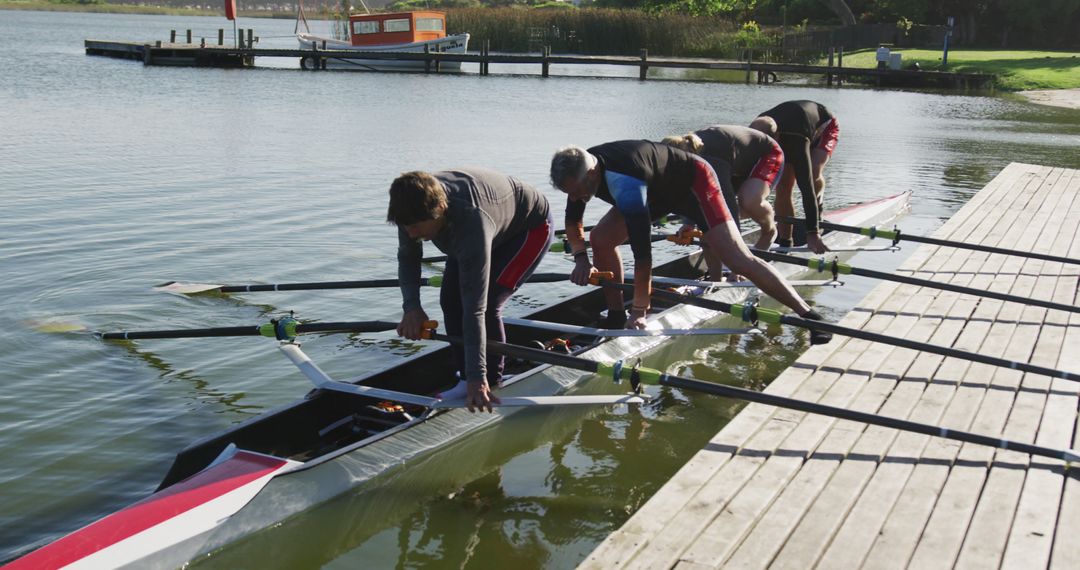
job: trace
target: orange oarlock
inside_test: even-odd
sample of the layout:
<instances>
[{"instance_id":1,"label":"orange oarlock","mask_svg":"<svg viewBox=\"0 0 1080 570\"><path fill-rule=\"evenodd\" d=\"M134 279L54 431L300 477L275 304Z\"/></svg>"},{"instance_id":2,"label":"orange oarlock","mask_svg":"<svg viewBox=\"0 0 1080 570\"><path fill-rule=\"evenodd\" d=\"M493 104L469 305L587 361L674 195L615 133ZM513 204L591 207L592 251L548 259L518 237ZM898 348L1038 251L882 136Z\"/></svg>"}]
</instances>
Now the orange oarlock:
<instances>
[{"instance_id":1,"label":"orange oarlock","mask_svg":"<svg viewBox=\"0 0 1080 570\"><path fill-rule=\"evenodd\" d=\"M422 323L421 339L432 339L438 327L438 321L433 320L429 320Z\"/></svg>"},{"instance_id":2,"label":"orange oarlock","mask_svg":"<svg viewBox=\"0 0 1080 570\"><path fill-rule=\"evenodd\" d=\"M589 284L594 285L600 285L601 280L614 280L614 273L609 271L594 271L589 277Z\"/></svg>"},{"instance_id":3,"label":"orange oarlock","mask_svg":"<svg viewBox=\"0 0 1080 570\"><path fill-rule=\"evenodd\" d=\"M676 244L687 246L692 245L694 239L703 237L703 232L697 229L685 231L685 232L681 230L675 234L667 237L667 240Z\"/></svg>"}]
</instances>

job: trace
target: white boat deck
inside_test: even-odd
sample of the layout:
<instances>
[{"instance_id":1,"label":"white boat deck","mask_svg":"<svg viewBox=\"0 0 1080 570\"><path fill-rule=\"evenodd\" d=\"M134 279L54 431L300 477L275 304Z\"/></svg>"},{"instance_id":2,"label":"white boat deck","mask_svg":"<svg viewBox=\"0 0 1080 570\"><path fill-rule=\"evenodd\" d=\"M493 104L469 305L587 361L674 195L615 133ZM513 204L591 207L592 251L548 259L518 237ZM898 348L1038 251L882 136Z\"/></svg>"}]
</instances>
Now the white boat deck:
<instances>
[{"instance_id":1,"label":"white boat deck","mask_svg":"<svg viewBox=\"0 0 1080 570\"><path fill-rule=\"evenodd\" d=\"M920 568L1080 568L1080 465L1066 471L1062 462L751 403L636 513L582 562L581 568ZM1053 447L1077 448L1078 383L836 336L831 344L812 348L768 387L767 392ZM844 325L1080 373L1080 315L898 284L881 283L840 322ZM1078 258L1080 250L1080 171L1014 163L1008 166L934 235L943 238ZM919 247L899 272L919 277L1076 305L1080 266L926 245Z\"/></svg>"}]
</instances>

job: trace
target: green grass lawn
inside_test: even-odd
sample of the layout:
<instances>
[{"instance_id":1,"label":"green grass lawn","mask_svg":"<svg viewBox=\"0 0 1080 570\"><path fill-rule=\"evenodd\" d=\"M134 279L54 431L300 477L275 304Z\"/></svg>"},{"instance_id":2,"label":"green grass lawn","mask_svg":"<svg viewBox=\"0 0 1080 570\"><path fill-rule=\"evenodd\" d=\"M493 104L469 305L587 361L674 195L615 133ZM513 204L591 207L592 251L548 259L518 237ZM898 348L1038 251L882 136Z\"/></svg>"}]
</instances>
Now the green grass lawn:
<instances>
[{"instance_id":1,"label":"green grass lawn","mask_svg":"<svg viewBox=\"0 0 1080 570\"><path fill-rule=\"evenodd\" d=\"M947 71L997 74L998 78L997 87L1001 89L1014 90L1080 88L1080 52L1014 51L988 50L949 50ZM904 68L917 61L923 70L943 70L941 63L942 50L914 49L897 49L902 55ZM844 55L844 67L876 67L875 50L863 50Z\"/></svg>"}]
</instances>

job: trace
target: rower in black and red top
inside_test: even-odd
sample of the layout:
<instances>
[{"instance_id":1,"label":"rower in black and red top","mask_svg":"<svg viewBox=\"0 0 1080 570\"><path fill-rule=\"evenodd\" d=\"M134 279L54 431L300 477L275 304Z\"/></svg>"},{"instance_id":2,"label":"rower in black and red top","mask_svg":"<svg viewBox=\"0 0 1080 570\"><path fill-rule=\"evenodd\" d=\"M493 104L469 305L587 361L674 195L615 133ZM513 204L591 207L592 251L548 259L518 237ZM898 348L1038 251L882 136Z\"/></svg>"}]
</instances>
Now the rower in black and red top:
<instances>
[{"instance_id":1,"label":"rower in black and red top","mask_svg":"<svg viewBox=\"0 0 1080 570\"><path fill-rule=\"evenodd\" d=\"M664 138L663 142L692 153L700 155L715 166L716 160L724 161L729 167L738 207L733 213L745 218L752 218L761 228L758 239L753 248L768 249L777 236L772 207L767 200L772 185L784 165L784 154L775 140L760 131L746 127L733 125L715 125L684 135Z\"/></svg>"},{"instance_id":2,"label":"rower in black and red top","mask_svg":"<svg viewBox=\"0 0 1080 570\"><path fill-rule=\"evenodd\" d=\"M567 195L566 236L571 245L576 265L570 280L584 286L596 270L614 272L616 282L623 282L622 259L616 247L629 238L634 257L634 297L627 328L644 328L650 303L652 266L651 247L652 221L670 213L684 215L705 231L702 242L719 261L753 281L764 292L809 319L822 319L771 266L752 255L743 242L724 200L718 177L711 166L702 158L664 144L640 140L624 140L599 145L588 149L572 146L558 150L551 162L551 181L555 187ZM596 266L588 258L582 221L586 203L594 196L613 205L589 234ZM620 289L606 288L605 293L609 311L608 327L612 328L625 318L623 294ZM811 343L827 342L832 335L811 336ZM719 268L710 263L710 267L717 276Z\"/></svg>"},{"instance_id":3,"label":"rower in black and red top","mask_svg":"<svg viewBox=\"0 0 1080 570\"><path fill-rule=\"evenodd\" d=\"M821 240L819 227L823 201L824 179L822 173L838 142L839 128L837 119L824 105L812 101L802 100L784 102L758 116L750 126L772 136L780 144L785 156L785 166L776 187L776 213L777 217L794 216L794 203L792 197L792 188L797 181L801 193L807 232L807 246L816 253L823 253L829 250ZM781 222L778 226L780 246L792 246L792 226Z\"/></svg>"}]
</instances>

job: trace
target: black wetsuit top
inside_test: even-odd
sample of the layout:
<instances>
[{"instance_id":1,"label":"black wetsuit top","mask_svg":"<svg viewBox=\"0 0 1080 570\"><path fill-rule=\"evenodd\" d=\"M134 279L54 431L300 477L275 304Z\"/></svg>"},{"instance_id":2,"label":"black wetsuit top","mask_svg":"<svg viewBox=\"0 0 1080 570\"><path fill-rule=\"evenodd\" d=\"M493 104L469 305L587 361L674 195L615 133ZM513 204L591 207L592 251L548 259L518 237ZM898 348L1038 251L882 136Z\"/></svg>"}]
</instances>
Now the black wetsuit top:
<instances>
[{"instance_id":1,"label":"black wetsuit top","mask_svg":"<svg viewBox=\"0 0 1080 570\"><path fill-rule=\"evenodd\" d=\"M784 102L761 114L770 117L776 122L778 130L776 139L785 155L785 167L793 169L798 186L801 193L808 232L813 233L818 232L822 206L818 201L814 188L812 166L810 151L812 142L818 137L820 128L835 117L824 105L811 101L803 100Z\"/></svg>"},{"instance_id":2,"label":"black wetsuit top","mask_svg":"<svg viewBox=\"0 0 1080 570\"><path fill-rule=\"evenodd\" d=\"M732 184L737 188L749 177L758 161L773 151L773 144L769 136L757 130L747 127L731 125L715 125L694 132L704 143L702 155L720 158L730 165Z\"/></svg>"},{"instance_id":3,"label":"black wetsuit top","mask_svg":"<svg viewBox=\"0 0 1080 570\"><path fill-rule=\"evenodd\" d=\"M692 189L697 171L697 156L669 146L644 140L622 140L603 144L587 149L589 153L596 157L603 175L596 197L615 206L625 219L635 261L651 261L651 222L671 212L679 211L690 200L694 200ZM567 201L566 221L577 222L582 220L586 204L582 201Z\"/></svg>"}]
</instances>

